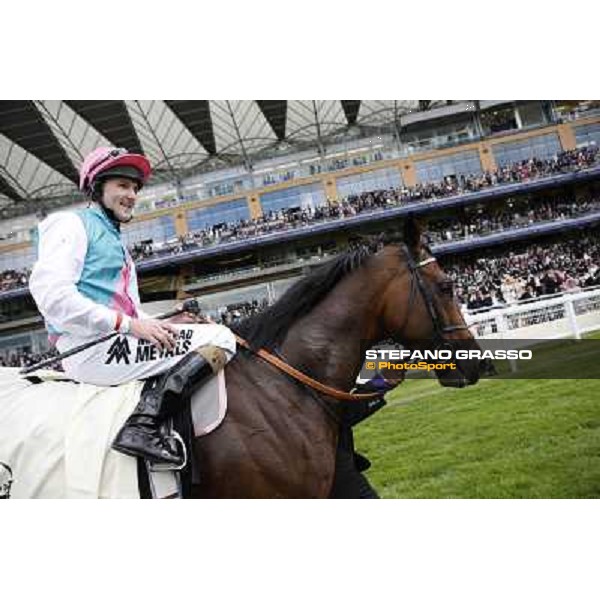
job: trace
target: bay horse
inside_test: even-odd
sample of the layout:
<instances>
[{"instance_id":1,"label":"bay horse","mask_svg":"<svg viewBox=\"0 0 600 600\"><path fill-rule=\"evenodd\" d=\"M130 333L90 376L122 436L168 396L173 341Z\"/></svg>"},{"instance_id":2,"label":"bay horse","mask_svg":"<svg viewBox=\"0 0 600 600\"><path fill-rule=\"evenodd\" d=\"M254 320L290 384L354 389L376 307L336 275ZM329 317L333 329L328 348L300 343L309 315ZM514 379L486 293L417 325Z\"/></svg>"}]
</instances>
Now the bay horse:
<instances>
[{"instance_id":1,"label":"bay horse","mask_svg":"<svg viewBox=\"0 0 600 600\"><path fill-rule=\"evenodd\" d=\"M459 344L478 349L454 298L452 282L443 272L422 239L421 230L412 220L407 220L402 241L388 238L365 240L336 257L293 285L275 304L258 315L240 323L235 332L245 341L225 370L228 392L228 411L222 423L211 433L192 442L199 483L192 487L185 478L187 495L199 498L289 498L378 497L364 476L356 467L351 429L346 418L349 406L356 406L356 396L349 394L362 367L365 350L382 341L391 339L409 349L435 349ZM480 375L479 360L456 360L457 371L435 371L441 385L459 387L476 383ZM264 350L328 388L317 391L264 360ZM52 404L41 403L45 410L52 411ZM45 443L46 437L37 430L36 436Z\"/></svg>"},{"instance_id":2,"label":"bay horse","mask_svg":"<svg viewBox=\"0 0 600 600\"><path fill-rule=\"evenodd\" d=\"M261 313L242 322L235 332L249 342L250 349L240 348L236 356L226 367L229 407L223 423L210 435L195 439L193 449L198 461L201 483L193 489L193 496L200 498L326 498L332 496L336 463L336 450L342 427L336 416L342 411L344 402L312 390L256 355L258 349L265 348L317 381L340 390L352 390L363 362L363 350L386 338L399 342L407 348L436 348L456 342L478 347L465 323L454 297L452 281L444 273L423 241L420 227L410 218L405 224L403 241L383 240L360 244L331 260L295 284L273 305ZM457 371L436 371L440 385L458 387L478 383L480 364L478 360L458 360Z\"/></svg>"}]
</instances>

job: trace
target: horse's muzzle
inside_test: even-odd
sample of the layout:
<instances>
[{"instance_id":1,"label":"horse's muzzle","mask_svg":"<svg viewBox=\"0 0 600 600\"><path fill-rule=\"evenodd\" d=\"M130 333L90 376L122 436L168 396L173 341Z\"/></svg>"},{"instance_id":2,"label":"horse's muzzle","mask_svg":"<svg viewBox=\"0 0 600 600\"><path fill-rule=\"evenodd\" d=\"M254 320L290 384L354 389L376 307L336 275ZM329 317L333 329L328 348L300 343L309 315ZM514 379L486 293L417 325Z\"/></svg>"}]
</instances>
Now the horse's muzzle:
<instances>
[{"instance_id":1,"label":"horse's muzzle","mask_svg":"<svg viewBox=\"0 0 600 600\"><path fill-rule=\"evenodd\" d=\"M494 376L498 374L497 370L493 362L490 358L485 358L480 361L479 366L479 371L482 376Z\"/></svg>"},{"instance_id":2,"label":"horse's muzzle","mask_svg":"<svg viewBox=\"0 0 600 600\"><path fill-rule=\"evenodd\" d=\"M479 379L479 375L478 374L474 376L470 377L461 372L445 375L440 375L438 378L441 385L445 387L459 388L463 388L477 383Z\"/></svg>"}]
</instances>

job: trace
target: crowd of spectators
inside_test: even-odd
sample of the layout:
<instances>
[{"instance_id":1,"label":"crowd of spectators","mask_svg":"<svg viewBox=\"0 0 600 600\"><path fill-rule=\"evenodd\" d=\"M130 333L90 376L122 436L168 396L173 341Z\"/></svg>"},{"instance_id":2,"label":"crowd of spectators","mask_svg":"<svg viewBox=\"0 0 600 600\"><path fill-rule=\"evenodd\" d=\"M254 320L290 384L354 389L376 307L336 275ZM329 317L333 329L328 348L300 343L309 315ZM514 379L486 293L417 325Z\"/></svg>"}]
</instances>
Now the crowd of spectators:
<instances>
[{"instance_id":1,"label":"crowd of spectators","mask_svg":"<svg viewBox=\"0 0 600 600\"><path fill-rule=\"evenodd\" d=\"M257 219L220 223L161 244L149 242L133 244L129 249L134 260L138 261L153 257L184 253L194 249L293 229L321 221L340 219L415 202L423 201L471 192L507 183L514 183L595 166L600 160L599 148L594 144L580 149L562 152L550 159L531 159L478 175L463 175L447 177L442 182L421 184L415 186L377 190L349 196L336 203L327 203L317 207L307 206L303 208L295 207L271 211ZM511 214L509 204L503 214L491 216L471 216L466 224L456 221L433 227L434 241L446 241L467 235L481 235L510 227L522 227L533 221L572 217L597 208L597 201L584 202L569 206L567 201L558 204L548 201L539 203L525 214L517 213ZM0 291L22 287L27 284L29 272L11 270L0 273Z\"/></svg>"},{"instance_id":2,"label":"crowd of spectators","mask_svg":"<svg viewBox=\"0 0 600 600\"><path fill-rule=\"evenodd\" d=\"M533 300L542 296L575 291L594 286L600 286L600 242L597 235L588 235L559 242L530 244L520 250L495 252L485 257L466 256L456 259L444 266L446 272L455 282L455 293L460 306L469 310L501 307L521 301ZM228 306L220 315L220 322L229 325L239 320L262 311L267 305L267 300L263 299Z\"/></svg>"},{"instance_id":3,"label":"crowd of spectators","mask_svg":"<svg viewBox=\"0 0 600 600\"><path fill-rule=\"evenodd\" d=\"M478 311L506 306L519 302L533 301L537 298L554 294L569 292L600 285L600 238L596 232L558 242L528 244L510 251L487 251L485 256L450 257L443 266L447 274L454 280L456 297L462 308L471 311ZM216 315L216 320L230 326L245 318L263 311L269 305L265 298L228 305ZM30 365L55 355L55 350L39 355L20 350L11 354L6 358L0 357L0 366L21 367Z\"/></svg>"},{"instance_id":4,"label":"crowd of spectators","mask_svg":"<svg viewBox=\"0 0 600 600\"><path fill-rule=\"evenodd\" d=\"M198 231L189 233L174 241L158 246L147 243L134 244L129 250L135 260L184 253L190 250L238 240L250 239L263 235L295 229L315 222L341 219L396 204L393 190L381 190L346 199L337 204L327 204L313 208L291 208L270 212L257 219L232 223L223 223ZM482 211L478 213L467 213L459 218L448 218L432 222L428 228L433 243L437 243L487 234L512 228L520 228L535 223L573 218L600 209L600 198L585 199L549 199L538 201L529 200L525 203L509 199L500 211Z\"/></svg>"},{"instance_id":5,"label":"crowd of spectators","mask_svg":"<svg viewBox=\"0 0 600 600\"><path fill-rule=\"evenodd\" d=\"M475 311L506 306L517 302L532 301L539 297L578 290L594 286L600 286L600 244L598 236L590 234L583 237L557 242L524 246L521 250L500 252L477 258L467 256L454 260L444 267L446 272L456 283L456 296L461 308ZM217 317L218 321L229 326L244 318L259 313L268 306L267 299L229 305Z\"/></svg>"},{"instance_id":6,"label":"crowd of spectators","mask_svg":"<svg viewBox=\"0 0 600 600\"><path fill-rule=\"evenodd\" d=\"M457 298L462 307L472 310L505 306L520 301L534 300L539 297L558 293L569 292L600 285L600 243L597 233L563 241L544 244L539 243L525 246L520 250L487 252L487 256L454 258L445 265L445 271L455 281Z\"/></svg>"},{"instance_id":7,"label":"crowd of spectators","mask_svg":"<svg viewBox=\"0 0 600 600\"><path fill-rule=\"evenodd\" d=\"M461 308L471 311L502 307L518 302L531 301L543 296L575 291L594 286L600 286L600 242L597 235L588 235L559 242L530 244L519 250L499 252L483 257L466 256L456 259L444 266L446 272L455 282L455 293ZM229 325L248 316L261 312L267 305L267 300L263 299L228 306L220 315L220 322Z\"/></svg>"},{"instance_id":8,"label":"crowd of spectators","mask_svg":"<svg viewBox=\"0 0 600 600\"><path fill-rule=\"evenodd\" d=\"M223 310L219 314L217 321L225 325L230 326L244 319L259 313L263 311L268 306L268 302L266 298L265 299L248 301L229 305Z\"/></svg>"},{"instance_id":9,"label":"crowd of spectators","mask_svg":"<svg viewBox=\"0 0 600 600\"><path fill-rule=\"evenodd\" d=\"M520 200L509 199L500 206L480 207L465 213L459 218L451 218L439 219L428 224L427 232L430 242L435 244L482 236L506 230L513 230L539 223L571 219L592 212L600 210L600 196L592 198L578 199L549 198L539 201L535 201L530 199Z\"/></svg>"},{"instance_id":10,"label":"crowd of spectators","mask_svg":"<svg viewBox=\"0 0 600 600\"><path fill-rule=\"evenodd\" d=\"M0 273L0 291L5 291L16 288L26 286L29 279L30 269L17 270L13 269L9 269Z\"/></svg>"},{"instance_id":11,"label":"crowd of spectators","mask_svg":"<svg viewBox=\"0 0 600 600\"><path fill-rule=\"evenodd\" d=\"M15 367L20 368L30 366L44 360L48 359L57 355L57 351L53 349L43 353L33 353L24 349L18 349L20 350L9 352L6 357L0 355L0 367ZM57 363L48 367L57 370L63 370L58 361Z\"/></svg>"},{"instance_id":12,"label":"crowd of spectators","mask_svg":"<svg viewBox=\"0 0 600 600\"><path fill-rule=\"evenodd\" d=\"M395 188L392 200L401 203L429 200L478 191L491 187L507 184L513 184L594 167L600 162L599 148L595 145L590 145L579 149L561 152L549 159L532 158L501 167L494 171L486 171L481 174L463 174L448 176L439 182L419 183L412 187ZM348 200L353 202L354 196L350 196Z\"/></svg>"},{"instance_id":13,"label":"crowd of spectators","mask_svg":"<svg viewBox=\"0 0 600 600\"><path fill-rule=\"evenodd\" d=\"M516 183L593 166L600 161L598 146L588 146L580 149L562 152L549 160L531 159L478 175L463 175L447 177L441 182L420 184L414 186L376 190L349 196L335 203L328 203L318 206L294 207L268 212L260 218L221 223L189 233L179 239L161 244L134 245L131 249L132 255L137 259L181 253L187 250L289 230L321 221L341 219L364 213L400 206L410 203L429 200L477 191L489 187L510 183Z\"/></svg>"}]
</instances>

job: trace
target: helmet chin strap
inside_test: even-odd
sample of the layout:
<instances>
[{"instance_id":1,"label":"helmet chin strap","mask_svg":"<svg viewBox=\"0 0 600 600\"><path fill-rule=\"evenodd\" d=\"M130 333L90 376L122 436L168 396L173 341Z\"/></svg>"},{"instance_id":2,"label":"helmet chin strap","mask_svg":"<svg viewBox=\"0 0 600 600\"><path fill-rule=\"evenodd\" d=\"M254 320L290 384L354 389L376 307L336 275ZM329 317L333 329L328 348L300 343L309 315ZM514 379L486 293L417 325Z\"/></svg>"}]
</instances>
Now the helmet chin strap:
<instances>
[{"instance_id":1,"label":"helmet chin strap","mask_svg":"<svg viewBox=\"0 0 600 600\"><path fill-rule=\"evenodd\" d=\"M128 223L133 217L133 215L128 219L126 221L122 221L118 219L114 211L106 206L102 200L102 199L98 200L98 204L109 219L116 227L120 232L121 224L124 223Z\"/></svg>"}]
</instances>

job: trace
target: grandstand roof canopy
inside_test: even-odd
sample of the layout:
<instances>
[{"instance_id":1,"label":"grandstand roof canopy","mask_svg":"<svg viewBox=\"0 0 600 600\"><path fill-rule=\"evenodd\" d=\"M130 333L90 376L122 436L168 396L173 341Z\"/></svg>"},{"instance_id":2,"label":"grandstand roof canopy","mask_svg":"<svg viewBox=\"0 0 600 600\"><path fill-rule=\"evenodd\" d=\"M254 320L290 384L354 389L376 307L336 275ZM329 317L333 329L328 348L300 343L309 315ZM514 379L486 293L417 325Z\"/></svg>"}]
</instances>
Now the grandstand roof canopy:
<instances>
[{"instance_id":1,"label":"grandstand roof canopy","mask_svg":"<svg viewBox=\"0 0 600 600\"><path fill-rule=\"evenodd\" d=\"M112 101L80 100L14 100L0 102L0 208L35 203L48 198L75 197L78 167L87 153L100 145L112 145L147 154L155 170L154 182L176 181L199 172L214 170L232 165L251 165L260 159L309 148L323 150L326 144L360 134L369 135L399 122L400 116L445 106L449 101L306 100L298 101L273 100L241 101L198 100Z\"/></svg>"}]
</instances>

